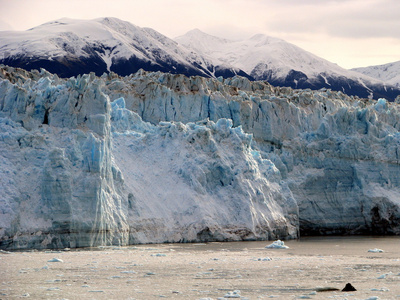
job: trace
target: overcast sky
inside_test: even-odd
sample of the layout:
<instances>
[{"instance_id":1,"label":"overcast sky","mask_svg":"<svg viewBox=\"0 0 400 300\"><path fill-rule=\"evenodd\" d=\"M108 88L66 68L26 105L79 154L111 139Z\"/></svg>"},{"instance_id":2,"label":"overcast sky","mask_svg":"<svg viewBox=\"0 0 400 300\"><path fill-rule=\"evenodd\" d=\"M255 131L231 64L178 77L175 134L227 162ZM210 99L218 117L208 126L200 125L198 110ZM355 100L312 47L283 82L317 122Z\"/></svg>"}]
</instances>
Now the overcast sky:
<instances>
[{"instance_id":1,"label":"overcast sky","mask_svg":"<svg viewBox=\"0 0 400 300\"><path fill-rule=\"evenodd\" d=\"M394 0L99 0L0 0L0 30L25 30L49 21L65 17L83 19L92 19L100 17L116 17L142 27L150 27L171 38L181 35L192 29L197 28L209 34L232 39L243 39L259 33L281 38L317 55L346 68L383 64L400 60L400 0Z\"/></svg>"}]
</instances>

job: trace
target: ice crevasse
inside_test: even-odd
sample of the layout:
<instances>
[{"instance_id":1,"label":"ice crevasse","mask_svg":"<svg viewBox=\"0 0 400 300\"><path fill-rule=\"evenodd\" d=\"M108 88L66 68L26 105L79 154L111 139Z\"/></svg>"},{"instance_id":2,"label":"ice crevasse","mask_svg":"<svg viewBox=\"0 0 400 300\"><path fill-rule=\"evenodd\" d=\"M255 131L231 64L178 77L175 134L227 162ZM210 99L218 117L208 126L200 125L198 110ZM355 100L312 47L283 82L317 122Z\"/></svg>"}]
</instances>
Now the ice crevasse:
<instances>
[{"instance_id":1,"label":"ice crevasse","mask_svg":"<svg viewBox=\"0 0 400 300\"><path fill-rule=\"evenodd\" d=\"M399 133L399 111L396 103L360 99L327 90L315 91L273 87L264 82L252 82L240 77L228 79L211 79L140 71L124 78L111 73L98 78L92 74L62 79L43 70L29 72L2 66L0 76L0 230L0 249L52 248L172 242L256 240L298 237L299 233L399 233L399 176L398 161Z\"/></svg>"}]
</instances>

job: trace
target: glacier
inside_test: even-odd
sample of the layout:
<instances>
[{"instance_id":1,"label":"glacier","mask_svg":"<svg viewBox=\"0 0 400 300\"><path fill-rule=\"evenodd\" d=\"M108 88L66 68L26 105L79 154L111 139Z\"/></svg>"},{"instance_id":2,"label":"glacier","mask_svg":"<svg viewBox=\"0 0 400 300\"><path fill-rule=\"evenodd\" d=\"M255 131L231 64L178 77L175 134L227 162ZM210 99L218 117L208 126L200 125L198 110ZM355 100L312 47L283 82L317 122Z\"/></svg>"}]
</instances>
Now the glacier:
<instances>
[{"instance_id":1,"label":"glacier","mask_svg":"<svg viewBox=\"0 0 400 300\"><path fill-rule=\"evenodd\" d=\"M239 76L215 79L140 70L132 75L123 77L110 73L97 77L94 73L63 79L42 69L29 72L21 69L0 66L0 249L13 249L82 247L147 243L289 239L309 234L400 234L399 109L397 103L362 99L326 89L315 91L276 87L262 81L251 81Z\"/></svg>"}]
</instances>

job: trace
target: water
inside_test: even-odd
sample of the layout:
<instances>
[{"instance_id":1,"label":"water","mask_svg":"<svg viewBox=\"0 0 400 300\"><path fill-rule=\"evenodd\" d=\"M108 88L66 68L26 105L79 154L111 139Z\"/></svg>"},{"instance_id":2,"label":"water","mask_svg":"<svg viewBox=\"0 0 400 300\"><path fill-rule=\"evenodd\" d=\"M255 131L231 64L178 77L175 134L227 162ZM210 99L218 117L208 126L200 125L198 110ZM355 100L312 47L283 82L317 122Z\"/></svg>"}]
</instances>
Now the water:
<instances>
[{"instance_id":1,"label":"water","mask_svg":"<svg viewBox=\"0 0 400 300\"><path fill-rule=\"evenodd\" d=\"M364 299L375 297L382 299L400 299L400 237L307 237L299 240L284 242L290 249L265 249L272 242L255 242L143 245L127 247L105 247L82 251L45 251L0 253L0 299L9 299L25 297L36 299L229 299L223 296L240 297L244 299ZM343 292L339 291L349 282L356 288L356 292ZM333 291L317 292L319 287L332 287L340 290ZM381 253L374 253L367 250L377 248L385 251ZM64 262L48 262L54 258L60 259Z\"/></svg>"}]
</instances>

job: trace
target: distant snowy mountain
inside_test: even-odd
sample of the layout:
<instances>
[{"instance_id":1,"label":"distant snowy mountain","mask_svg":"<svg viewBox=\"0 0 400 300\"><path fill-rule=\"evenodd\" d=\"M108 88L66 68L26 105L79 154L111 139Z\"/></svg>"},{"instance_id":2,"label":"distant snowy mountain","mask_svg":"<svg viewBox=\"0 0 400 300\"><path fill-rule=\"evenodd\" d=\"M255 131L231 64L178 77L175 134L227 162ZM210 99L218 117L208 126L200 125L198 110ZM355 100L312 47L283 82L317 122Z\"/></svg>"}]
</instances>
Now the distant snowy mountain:
<instances>
[{"instance_id":1,"label":"distant snowy mountain","mask_svg":"<svg viewBox=\"0 0 400 300\"><path fill-rule=\"evenodd\" d=\"M23 68L28 70L44 68L63 77L68 77L93 72L97 75L112 71L123 76L134 73L140 69L166 72L175 74L196 75L215 78L221 76L226 78L238 75L254 80L265 80L274 85L305 89L310 88L314 90L326 88L365 98L372 97L376 99L382 97L392 100L400 93L400 88L387 85L381 81L362 74L344 69L283 40L259 34L243 41L233 41L212 36L197 30L193 30L184 35L173 40L149 28L142 28L115 18L102 18L91 20L79 20L65 18L49 22L26 31L0 31L0 64Z\"/></svg>"},{"instance_id":2,"label":"distant snowy mountain","mask_svg":"<svg viewBox=\"0 0 400 300\"><path fill-rule=\"evenodd\" d=\"M266 80L270 83L277 86L288 86L294 88L309 88L313 89L328 88L349 94L364 97L385 97L393 100L400 92L397 88L385 86L383 82L350 70L343 69L337 65L319 57L281 39L270 37L262 34L258 34L246 40L234 41L215 37L202 32L196 29L191 31L186 34L175 39L178 43L198 52L201 56L206 57L212 61L214 65L231 65L243 70L256 80Z\"/></svg>"},{"instance_id":3,"label":"distant snowy mountain","mask_svg":"<svg viewBox=\"0 0 400 300\"><path fill-rule=\"evenodd\" d=\"M400 61L395 62L386 64L373 66L357 68L352 69L353 71L358 72L363 74L383 81L389 84L397 87L400 88Z\"/></svg>"},{"instance_id":4,"label":"distant snowy mountain","mask_svg":"<svg viewBox=\"0 0 400 300\"><path fill-rule=\"evenodd\" d=\"M223 75L232 76L236 75L236 70L223 69L219 66L213 66L195 53L190 51L163 35L152 29L139 27L115 18L101 18L93 20L79 20L65 18L44 24L26 31L6 31L0 33L0 63L30 70L44 68L63 77L68 77L90 72L94 72L99 75L109 71L113 71L121 75L129 75L142 68L146 70L180 73L188 75L215 76ZM237 74L246 75L238 69Z\"/></svg>"}]
</instances>

